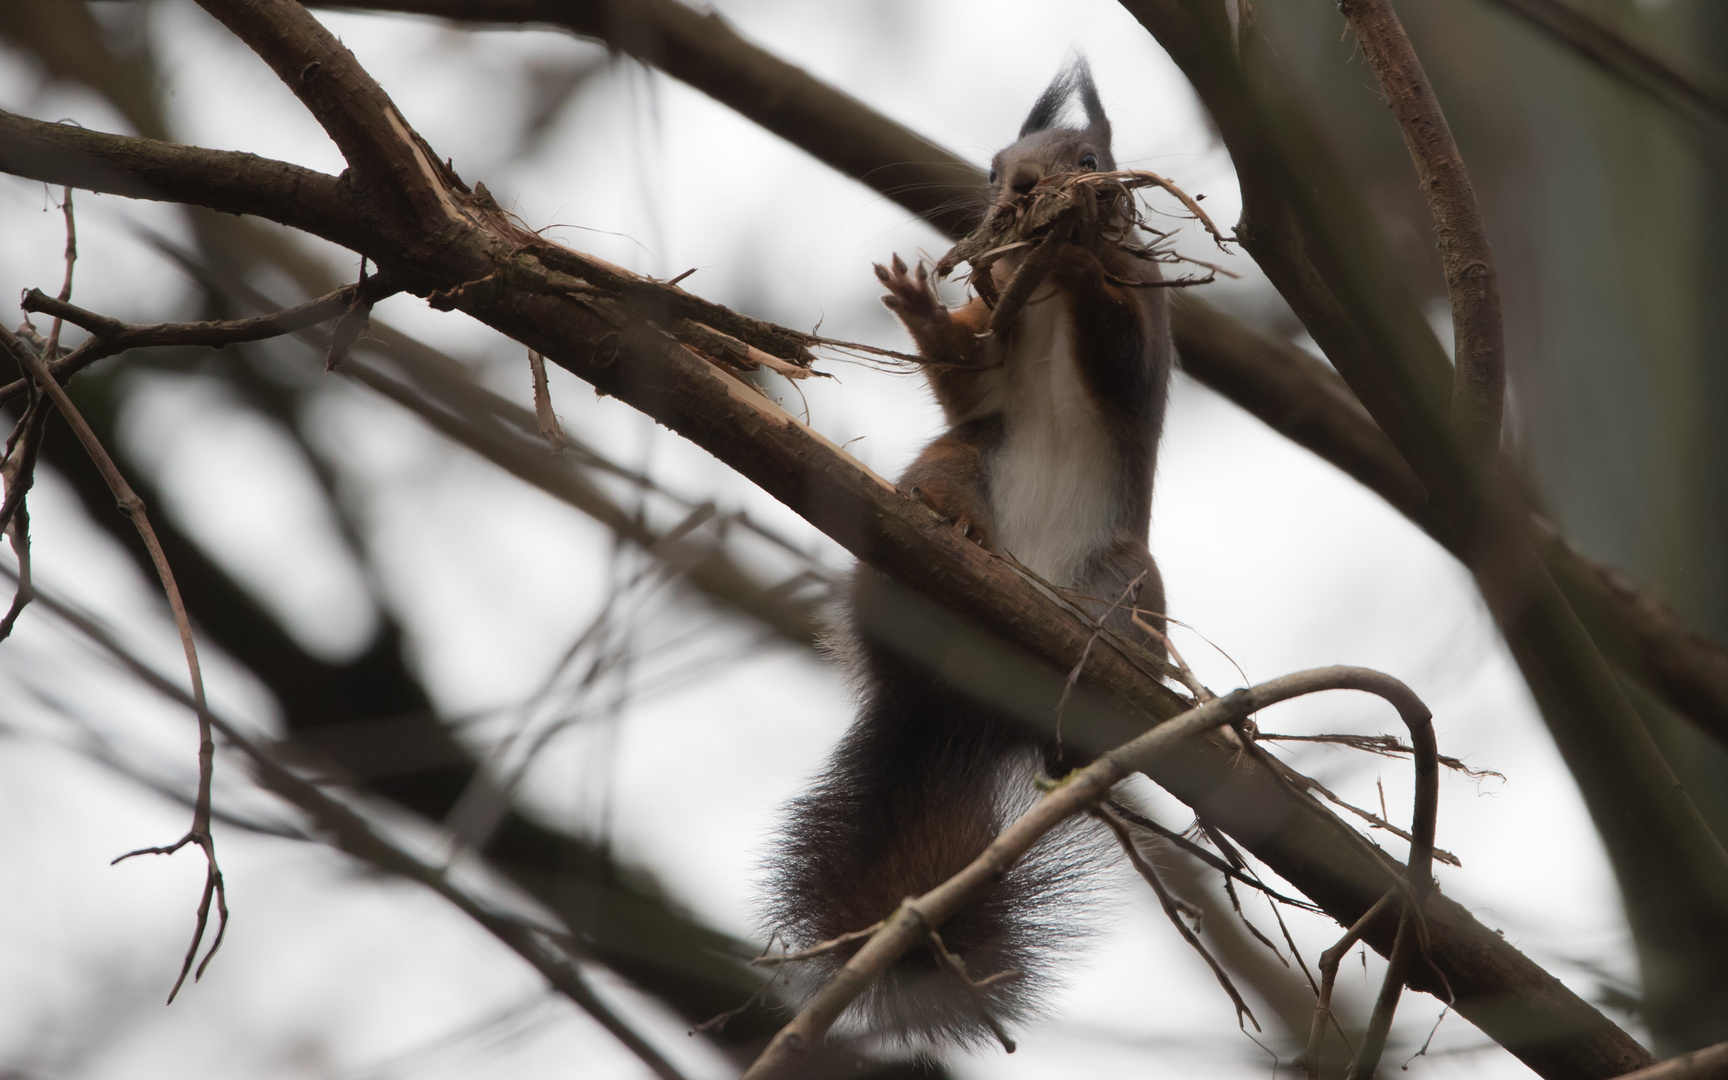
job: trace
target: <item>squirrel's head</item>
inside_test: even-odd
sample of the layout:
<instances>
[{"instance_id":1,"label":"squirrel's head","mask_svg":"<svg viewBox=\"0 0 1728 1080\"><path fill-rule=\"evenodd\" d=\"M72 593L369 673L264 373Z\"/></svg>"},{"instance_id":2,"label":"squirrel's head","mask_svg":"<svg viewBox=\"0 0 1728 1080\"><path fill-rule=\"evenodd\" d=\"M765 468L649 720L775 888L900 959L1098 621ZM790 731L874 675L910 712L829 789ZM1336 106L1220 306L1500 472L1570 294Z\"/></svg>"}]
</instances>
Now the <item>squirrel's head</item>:
<instances>
[{"instance_id":1,"label":"squirrel's head","mask_svg":"<svg viewBox=\"0 0 1728 1080\"><path fill-rule=\"evenodd\" d=\"M1016 141L994 156L989 177L991 202L996 207L1030 191L1041 179L1058 174L1079 171L1110 171L1116 168L1111 149L1111 129L1085 57L1077 57L1054 77L1029 111ZM1077 100L1083 110L1086 123L1083 127L1060 125L1065 107Z\"/></svg>"}]
</instances>

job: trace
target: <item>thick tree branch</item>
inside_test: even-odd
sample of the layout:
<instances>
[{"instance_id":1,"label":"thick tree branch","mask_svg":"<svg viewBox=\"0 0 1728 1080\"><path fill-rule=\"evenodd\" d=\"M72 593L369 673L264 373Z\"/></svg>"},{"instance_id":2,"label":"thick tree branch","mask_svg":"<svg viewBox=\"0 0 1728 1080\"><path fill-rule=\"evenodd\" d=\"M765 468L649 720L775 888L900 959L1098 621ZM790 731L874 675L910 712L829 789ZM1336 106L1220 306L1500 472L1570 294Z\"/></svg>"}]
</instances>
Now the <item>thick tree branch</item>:
<instances>
[{"instance_id":1,"label":"thick tree branch","mask_svg":"<svg viewBox=\"0 0 1728 1080\"><path fill-rule=\"evenodd\" d=\"M413 226L425 242L434 242L463 214L448 190L452 175L414 133L383 89L363 70L351 53L296 0L200 0L200 4L257 53L300 100L335 142L349 166L356 187L367 195L369 202L394 221Z\"/></svg>"},{"instance_id":2,"label":"thick tree branch","mask_svg":"<svg viewBox=\"0 0 1728 1080\"><path fill-rule=\"evenodd\" d=\"M557 25L660 67L917 214L956 239L971 227L983 182L982 170L741 37L716 14L697 12L675 0L654 0L621 8L591 0L319 0L317 6L424 14L484 23ZM1172 297L1172 327L1185 371L1366 485L1461 558L1461 541L1429 503L1427 490L1391 441L1332 370L1288 343L1270 340L1193 296ZM1728 650L1687 628L1674 612L1610 569L1589 561L1564 544L1543 539L1537 546L1595 638L1616 664L1728 745ZM1531 521L1540 536L1552 535L1541 521ZM1443 358L1435 373L1446 384Z\"/></svg>"},{"instance_id":3,"label":"thick tree branch","mask_svg":"<svg viewBox=\"0 0 1728 1080\"><path fill-rule=\"evenodd\" d=\"M0 110L0 171L52 184L146 200L184 203L229 213L256 215L327 239L358 251L373 241L373 233L351 189L335 176L246 153L203 149L164 141L106 134L64 124L47 123Z\"/></svg>"}]
</instances>

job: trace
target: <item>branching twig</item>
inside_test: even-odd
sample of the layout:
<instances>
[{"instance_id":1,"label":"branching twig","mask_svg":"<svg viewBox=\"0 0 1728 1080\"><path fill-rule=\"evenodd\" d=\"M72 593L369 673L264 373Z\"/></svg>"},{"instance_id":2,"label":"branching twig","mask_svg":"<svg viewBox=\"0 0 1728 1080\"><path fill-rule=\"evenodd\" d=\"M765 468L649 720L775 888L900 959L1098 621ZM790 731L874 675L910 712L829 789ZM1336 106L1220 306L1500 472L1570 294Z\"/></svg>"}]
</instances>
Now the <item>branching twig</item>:
<instances>
[{"instance_id":1,"label":"branching twig","mask_svg":"<svg viewBox=\"0 0 1728 1080\"><path fill-rule=\"evenodd\" d=\"M1425 722L1428 711L1409 689L1390 676L1360 668L1333 667L1298 673L1233 693L1192 709L1108 753L1053 787L1038 803L1007 828L966 868L923 896L904 902L780 1033L746 1073L746 1080L795 1075L802 1056L818 1045L841 1013L904 953L1001 877L1034 843L1067 818L1095 806L1121 778L1147 768L1190 736L1232 722L1279 701L1328 689L1357 689L1376 694L1391 702L1413 728Z\"/></svg>"},{"instance_id":2,"label":"branching twig","mask_svg":"<svg viewBox=\"0 0 1728 1080\"><path fill-rule=\"evenodd\" d=\"M568 938L486 906L451 881L448 874L391 842L363 816L285 766L272 752L247 737L241 730L218 715L202 710L210 725L252 764L261 785L309 815L333 846L357 858L428 887L468 915L535 967L549 983L603 1026L664 1080L684 1080L684 1075L601 999L573 960L548 946L547 937ZM199 701L136 656L91 616L52 595L42 595L39 602L115 659L122 667L164 697L188 707L197 707Z\"/></svg>"},{"instance_id":3,"label":"branching twig","mask_svg":"<svg viewBox=\"0 0 1728 1080\"><path fill-rule=\"evenodd\" d=\"M999 971L976 981L970 975L962 958L948 950L938 932L930 927L926 932L929 946L940 964L961 982L977 1013L1008 1054L1016 1052L1016 1044L990 1010L983 991L994 985L1019 978L1021 973L1014 970Z\"/></svg>"},{"instance_id":4,"label":"branching twig","mask_svg":"<svg viewBox=\"0 0 1728 1080\"><path fill-rule=\"evenodd\" d=\"M44 313L86 329L93 338L77 350L47 366L59 385L93 362L132 348L179 346L222 347L226 345L263 340L289 334L343 315L358 303L370 304L399 290L385 275L373 275L360 283L347 285L330 293L288 309L247 319L186 323L130 324L80 308L32 288L20 303L25 311ZM0 387L0 406L26 393L24 379Z\"/></svg>"},{"instance_id":5,"label":"branching twig","mask_svg":"<svg viewBox=\"0 0 1728 1080\"><path fill-rule=\"evenodd\" d=\"M192 977L199 979L222 943L228 917L225 890L210 830L210 810L214 749L210 717L190 621L167 559L149 522L142 499L137 496L66 393L34 352L1 329L0 338L72 427L79 440L115 496L120 509L130 517L155 566L179 632L188 669L199 730L199 783L192 824L188 832L170 845L139 849L117 857L115 863L143 854L172 854L190 843L200 847L206 858L206 881L198 907L194 933L179 974L167 999L171 1003L190 972L207 928L212 901L219 915L214 939Z\"/></svg>"},{"instance_id":6,"label":"branching twig","mask_svg":"<svg viewBox=\"0 0 1728 1080\"><path fill-rule=\"evenodd\" d=\"M1351 947L1360 940L1369 925L1388 907L1395 894L1390 891L1365 912L1338 941L1322 953L1318 964L1321 976L1305 1060L1309 1080L1320 1080L1322 1047L1325 1029L1331 1014L1330 1004L1340 963Z\"/></svg>"}]
</instances>

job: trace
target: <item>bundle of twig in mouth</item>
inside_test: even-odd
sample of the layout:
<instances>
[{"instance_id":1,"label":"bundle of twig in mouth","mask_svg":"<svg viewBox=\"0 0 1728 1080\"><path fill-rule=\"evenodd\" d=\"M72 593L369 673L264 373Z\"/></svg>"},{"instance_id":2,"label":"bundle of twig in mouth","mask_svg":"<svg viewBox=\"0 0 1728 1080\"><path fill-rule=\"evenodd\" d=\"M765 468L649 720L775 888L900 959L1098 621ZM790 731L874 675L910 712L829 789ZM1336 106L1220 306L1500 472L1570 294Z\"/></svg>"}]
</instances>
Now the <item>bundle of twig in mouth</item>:
<instances>
[{"instance_id":1,"label":"bundle of twig in mouth","mask_svg":"<svg viewBox=\"0 0 1728 1080\"><path fill-rule=\"evenodd\" d=\"M962 262L969 264L971 283L992 310L992 332L1002 334L1052 268L1061 243L1070 242L1097 250L1111 245L1141 260L1157 262L1193 262L1211 271L1204 278L1177 278L1142 281L1111 280L1116 284L1134 287L1179 287L1212 281L1221 268L1176 254L1167 244L1173 232L1156 228L1148 221L1136 190L1157 186L1175 197L1223 249L1227 240L1194 198L1166 178L1142 169L1104 172L1074 172L1047 176L1026 193L995 205L976 229L961 240L935 265L936 276L945 278ZM995 262L1016 252L1025 252L1006 288L998 290L990 270ZM1149 243L1137 242L1141 230L1154 237Z\"/></svg>"}]
</instances>

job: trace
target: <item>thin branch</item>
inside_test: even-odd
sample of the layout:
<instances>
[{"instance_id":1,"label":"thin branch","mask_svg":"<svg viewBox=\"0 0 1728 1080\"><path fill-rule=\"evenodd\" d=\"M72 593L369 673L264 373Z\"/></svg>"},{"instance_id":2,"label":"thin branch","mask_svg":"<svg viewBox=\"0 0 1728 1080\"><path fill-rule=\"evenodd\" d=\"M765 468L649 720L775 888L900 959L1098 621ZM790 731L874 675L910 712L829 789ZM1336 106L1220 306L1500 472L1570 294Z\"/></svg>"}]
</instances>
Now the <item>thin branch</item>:
<instances>
[{"instance_id":1,"label":"thin branch","mask_svg":"<svg viewBox=\"0 0 1728 1080\"><path fill-rule=\"evenodd\" d=\"M1169 921L1175 926L1181 936L1205 961L1234 1006L1239 1026L1245 1016L1258 1032L1264 1030L1222 966L1183 919L1175 901L1153 868L1140 853L1122 821L1107 810L1096 808L1091 813L1110 830L1136 870L1152 889Z\"/></svg>"},{"instance_id":2,"label":"thin branch","mask_svg":"<svg viewBox=\"0 0 1728 1080\"><path fill-rule=\"evenodd\" d=\"M117 857L114 862L145 854L172 854L188 844L196 844L206 856L206 880L197 911L194 933L179 974L167 999L171 1004L192 969L207 928L212 901L219 915L214 939L192 977L199 979L222 943L228 918L225 889L210 830L210 809L214 751L210 716L190 621L167 559L149 522L142 499L135 494L71 400L33 351L0 327L0 341L54 403L69 424L115 496L119 508L130 517L154 564L178 629L188 669L199 730L199 787L189 832L169 845L139 849Z\"/></svg>"},{"instance_id":3,"label":"thin branch","mask_svg":"<svg viewBox=\"0 0 1728 1080\"><path fill-rule=\"evenodd\" d=\"M553 987L585 1011L664 1080L684 1080L683 1074L600 998L575 962L550 946L544 929L486 906L451 881L446 873L392 843L361 815L282 764L278 758L221 717L202 709L200 715L255 767L258 783L309 815L334 847L384 870L415 881L437 893L480 924L538 970ZM113 657L121 666L155 691L180 704L197 707L198 701L136 656L91 616L52 595L41 595L41 604Z\"/></svg>"},{"instance_id":4,"label":"thin branch","mask_svg":"<svg viewBox=\"0 0 1728 1080\"><path fill-rule=\"evenodd\" d=\"M994 985L1020 977L1020 972L1012 970L996 972L980 980L974 980L970 975L963 959L950 951L934 928L927 928L926 935L928 943L939 964L961 982L975 1010L1008 1054L1016 1052L1016 1044L990 1010L983 991Z\"/></svg>"},{"instance_id":5,"label":"thin branch","mask_svg":"<svg viewBox=\"0 0 1728 1080\"><path fill-rule=\"evenodd\" d=\"M72 188L68 186L62 188L63 193L62 208L65 223L66 243L64 252L65 272L62 285L57 298L63 303L70 300L73 282L73 273L77 255L76 232ZM53 321L43 356L49 360L57 356L63 320L57 317Z\"/></svg>"},{"instance_id":6,"label":"thin branch","mask_svg":"<svg viewBox=\"0 0 1728 1080\"><path fill-rule=\"evenodd\" d=\"M904 953L997 881L1033 844L1066 819L1097 804L1117 782L1133 772L1144 770L1192 736L1242 719L1281 700L1329 689L1355 689L1377 694L1392 703L1412 727L1426 721L1427 710L1408 688L1389 676L1359 668L1332 667L1298 673L1232 693L1192 709L1109 752L1053 787L1039 802L994 839L972 863L932 891L903 903L776 1037L746 1073L745 1080L797 1075L803 1056L819 1045L840 1014Z\"/></svg>"},{"instance_id":7,"label":"thin branch","mask_svg":"<svg viewBox=\"0 0 1728 1080\"><path fill-rule=\"evenodd\" d=\"M51 408L48 397L32 389L28 403L10 439L5 460L0 463L0 477L5 483L5 501L0 506L0 529L10 538L19 566L17 587L10 606L0 623L0 641L9 637L24 609L34 597L32 574L27 497L34 483L36 465ZM31 347L20 342L21 349Z\"/></svg>"},{"instance_id":8,"label":"thin branch","mask_svg":"<svg viewBox=\"0 0 1728 1080\"><path fill-rule=\"evenodd\" d=\"M345 315L358 304L370 305L400 290L387 277L376 275L293 307L247 319L181 323L131 324L84 309L31 288L20 303L25 311L47 314L83 328L92 335L91 341L76 351L48 365L48 370L62 386L74 375L96 361L133 348L168 347L216 347L280 337ZM25 380L17 380L0 388L0 406L25 393Z\"/></svg>"},{"instance_id":9,"label":"thin branch","mask_svg":"<svg viewBox=\"0 0 1728 1080\"><path fill-rule=\"evenodd\" d=\"M1351 947L1359 941L1366 930L1389 906L1396 893L1388 892L1351 925L1340 939L1322 953L1318 965L1322 977L1317 997L1306 1051L1304 1057L1309 1080L1320 1080L1324 1034L1328 1021L1332 1019L1331 1000L1340 963Z\"/></svg>"},{"instance_id":10,"label":"thin branch","mask_svg":"<svg viewBox=\"0 0 1728 1080\"><path fill-rule=\"evenodd\" d=\"M1352 27L1398 121L1434 219L1453 315L1455 356L1451 412L1463 448L1480 460L1490 460L1498 454L1505 385L1504 341L1497 273L1473 188L1443 112L1401 23L1387 0L1342 0L1339 6Z\"/></svg>"},{"instance_id":11,"label":"thin branch","mask_svg":"<svg viewBox=\"0 0 1728 1080\"><path fill-rule=\"evenodd\" d=\"M1262 892L1275 902L1282 903L1304 910L1323 914L1321 909L1307 901L1289 897L1273 889L1213 854L1175 830L1169 829L1120 801L1112 799L1106 804L1115 815L1172 843L1226 877Z\"/></svg>"}]
</instances>

